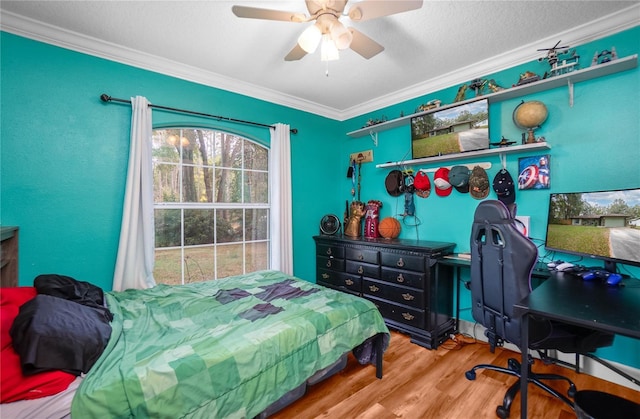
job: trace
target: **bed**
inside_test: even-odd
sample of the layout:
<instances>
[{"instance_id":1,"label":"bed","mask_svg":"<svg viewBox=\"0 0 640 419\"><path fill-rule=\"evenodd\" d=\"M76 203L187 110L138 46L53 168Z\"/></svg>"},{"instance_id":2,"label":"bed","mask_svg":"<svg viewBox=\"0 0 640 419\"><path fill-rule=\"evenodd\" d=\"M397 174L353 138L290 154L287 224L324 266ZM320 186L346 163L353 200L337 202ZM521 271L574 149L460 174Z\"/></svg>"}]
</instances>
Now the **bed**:
<instances>
[{"instance_id":1,"label":"bed","mask_svg":"<svg viewBox=\"0 0 640 419\"><path fill-rule=\"evenodd\" d=\"M103 352L89 371L73 381L70 390L48 397L2 404L0 412L10 417L38 412L39 417L47 416L46 406L52 396L66 401L50 403L54 412L51 417L61 417L62 403L73 417L143 417L166 418L191 417L242 418L265 417L304 395L306 387L338 371L346 365L347 354L352 352L361 364L376 364L376 376L382 378L382 355L389 342L389 333L377 308L369 301L330 289L275 271L260 271L255 273L174 287L159 285L151 289L104 293L106 306L112 315L111 332Z\"/></svg>"}]
</instances>

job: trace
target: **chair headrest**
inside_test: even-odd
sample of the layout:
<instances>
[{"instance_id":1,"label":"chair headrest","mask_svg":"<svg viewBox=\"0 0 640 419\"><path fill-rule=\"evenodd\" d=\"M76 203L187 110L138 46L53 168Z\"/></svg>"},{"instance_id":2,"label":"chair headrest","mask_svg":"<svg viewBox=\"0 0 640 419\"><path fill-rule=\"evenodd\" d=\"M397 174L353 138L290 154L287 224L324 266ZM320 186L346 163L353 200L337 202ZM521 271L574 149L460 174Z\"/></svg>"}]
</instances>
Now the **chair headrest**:
<instances>
[{"instance_id":1,"label":"chair headrest","mask_svg":"<svg viewBox=\"0 0 640 419\"><path fill-rule=\"evenodd\" d=\"M508 223L513 221L513 219L510 210L501 201L495 200L487 200L480 202L475 211L474 218L474 223L492 223L496 224L501 223Z\"/></svg>"}]
</instances>

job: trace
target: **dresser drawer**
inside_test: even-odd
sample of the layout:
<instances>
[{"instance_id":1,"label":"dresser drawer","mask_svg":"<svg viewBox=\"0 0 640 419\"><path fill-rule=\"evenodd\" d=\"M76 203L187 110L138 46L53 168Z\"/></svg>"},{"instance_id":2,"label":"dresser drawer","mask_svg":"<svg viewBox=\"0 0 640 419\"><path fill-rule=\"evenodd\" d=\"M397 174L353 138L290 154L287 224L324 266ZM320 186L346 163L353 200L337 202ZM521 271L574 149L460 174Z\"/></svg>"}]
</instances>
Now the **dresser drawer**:
<instances>
[{"instance_id":1,"label":"dresser drawer","mask_svg":"<svg viewBox=\"0 0 640 419\"><path fill-rule=\"evenodd\" d=\"M346 259L368 263L375 264L379 264L379 252L376 250L365 249L355 248L346 248Z\"/></svg>"},{"instance_id":2,"label":"dresser drawer","mask_svg":"<svg viewBox=\"0 0 640 419\"><path fill-rule=\"evenodd\" d=\"M379 265L357 262L358 261L346 260L346 271L351 274L354 274L362 276L366 276L375 278L379 278L380 272Z\"/></svg>"},{"instance_id":3,"label":"dresser drawer","mask_svg":"<svg viewBox=\"0 0 640 419\"><path fill-rule=\"evenodd\" d=\"M383 299L388 300L410 306L419 309L424 307L424 293L422 290L394 285L380 281L375 281L364 277L362 290L363 294L374 296Z\"/></svg>"},{"instance_id":4,"label":"dresser drawer","mask_svg":"<svg viewBox=\"0 0 640 419\"><path fill-rule=\"evenodd\" d=\"M381 252L381 264L384 266L416 271L420 272L424 272L425 268L425 256L412 255L408 254L396 253L389 253Z\"/></svg>"},{"instance_id":5,"label":"dresser drawer","mask_svg":"<svg viewBox=\"0 0 640 419\"><path fill-rule=\"evenodd\" d=\"M327 286L352 293L360 295L361 291L361 279L359 276L318 268L317 273L318 283Z\"/></svg>"},{"instance_id":6,"label":"dresser drawer","mask_svg":"<svg viewBox=\"0 0 640 419\"><path fill-rule=\"evenodd\" d=\"M425 323L425 310L416 309L406 306L394 304L368 295L364 296L375 304L384 318L390 320L408 325L420 329L424 329Z\"/></svg>"},{"instance_id":7,"label":"dresser drawer","mask_svg":"<svg viewBox=\"0 0 640 419\"><path fill-rule=\"evenodd\" d=\"M344 257L344 247L338 245L318 244L316 250L318 256L322 256L338 258L343 259Z\"/></svg>"},{"instance_id":8,"label":"dresser drawer","mask_svg":"<svg viewBox=\"0 0 640 419\"><path fill-rule=\"evenodd\" d=\"M316 267L321 268L329 269L337 271L344 271L345 263L344 259L331 258L317 255L316 258Z\"/></svg>"},{"instance_id":9,"label":"dresser drawer","mask_svg":"<svg viewBox=\"0 0 640 419\"><path fill-rule=\"evenodd\" d=\"M382 266L381 270L381 279L388 282L401 285L422 289L424 288L426 273L421 273L390 268Z\"/></svg>"}]
</instances>

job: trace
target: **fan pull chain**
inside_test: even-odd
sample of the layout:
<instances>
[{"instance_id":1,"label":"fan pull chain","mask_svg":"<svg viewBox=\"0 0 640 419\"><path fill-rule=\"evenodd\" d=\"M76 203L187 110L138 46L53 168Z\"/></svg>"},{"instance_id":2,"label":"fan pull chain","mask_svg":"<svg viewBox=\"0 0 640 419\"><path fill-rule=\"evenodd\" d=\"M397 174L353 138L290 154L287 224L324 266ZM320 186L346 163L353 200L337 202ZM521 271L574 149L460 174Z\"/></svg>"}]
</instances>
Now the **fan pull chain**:
<instances>
[{"instance_id":1,"label":"fan pull chain","mask_svg":"<svg viewBox=\"0 0 640 419\"><path fill-rule=\"evenodd\" d=\"M326 61L326 65L325 76L328 77L329 75L329 61Z\"/></svg>"}]
</instances>

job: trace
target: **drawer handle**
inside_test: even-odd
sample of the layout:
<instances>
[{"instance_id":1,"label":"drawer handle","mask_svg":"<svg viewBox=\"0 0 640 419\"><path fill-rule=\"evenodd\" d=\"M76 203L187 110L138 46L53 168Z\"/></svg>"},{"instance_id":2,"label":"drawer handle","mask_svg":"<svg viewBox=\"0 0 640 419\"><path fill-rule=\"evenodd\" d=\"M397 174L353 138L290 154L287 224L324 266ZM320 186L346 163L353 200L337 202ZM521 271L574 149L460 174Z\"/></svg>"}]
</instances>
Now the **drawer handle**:
<instances>
[{"instance_id":1,"label":"drawer handle","mask_svg":"<svg viewBox=\"0 0 640 419\"><path fill-rule=\"evenodd\" d=\"M400 258L397 263L398 268L399 267L403 267L405 264L402 258Z\"/></svg>"},{"instance_id":2,"label":"drawer handle","mask_svg":"<svg viewBox=\"0 0 640 419\"><path fill-rule=\"evenodd\" d=\"M396 278L398 282L403 283L405 280L401 272L397 277L398 278Z\"/></svg>"},{"instance_id":3,"label":"drawer handle","mask_svg":"<svg viewBox=\"0 0 640 419\"><path fill-rule=\"evenodd\" d=\"M409 321L414 319L416 317L414 316L409 313L402 313L402 315L405 320L409 320Z\"/></svg>"},{"instance_id":4,"label":"drawer handle","mask_svg":"<svg viewBox=\"0 0 640 419\"><path fill-rule=\"evenodd\" d=\"M377 286L373 285L369 286L370 291L372 292L376 292L380 290Z\"/></svg>"},{"instance_id":5,"label":"drawer handle","mask_svg":"<svg viewBox=\"0 0 640 419\"><path fill-rule=\"evenodd\" d=\"M361 260L361 262L364 258L363 254L359 254L358 256L358 260Z\"/></svg>"},{"instance_id":6,"label":"drawer handle","mask_svg":"<svg viewBox=\"0 0 640 419\"><path fill-rule=\"evenodd\" d=\"M330 248L329 248L326 250L326 254L329 255L333 254L332 253L332 249Z\"/></svg>"},{"instance_id":7,"label":"drawer handle","mask_svg":"<svg viewBox=\"0 0 640 419\"><path fill-rule=\"evenodd\" d=\"M402 297L407 301L411 301L415 299L416 298L412 295L408 293L404 293L406 294L402 294Z\"/></svg>"},{"instance_id":8,"label":"drawer handle","mask_svg":"<svg viewBox=\"0 0 640 419\"><path fill-rule=\"evenodd\" d=\"M350 279L346 279L345 282L345 284L350 286L354 284L354 281Z\"/></svg>"},{"instance_id":9,"label":"drawer handle","mask_svg":"<svg viewBox=\"0 0 640 419\"><path fill-rule=\"evenodd\" d=\"M329 274L323 273L322 276L323 279L327 279L331 276Z\"/></svg>"},{"instance_id":10,"label":"drawer handle","mask_svg":"<svg viewBox=\"0 0 640 419\"><path fill-rule=\"evenodd\" d=\"M332 265L332 261L330 260L328 260L326 264L326 267L330 268Z\"/></svg>"},{"instance_id":11,"label":"drawer handle","mask_svg":"<svg viewBox=\"0 0 640 419\"><path fill-rule=\"evenodd\" d=\"M363 274L364 270L362 266L359 266L358 271L356 271L360 274Z\"/></svg>"}]
</instances>

